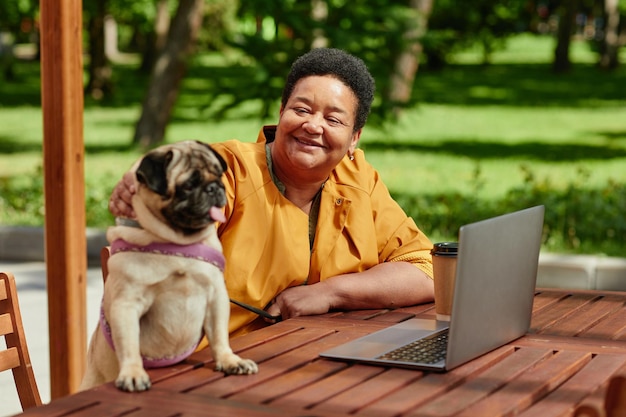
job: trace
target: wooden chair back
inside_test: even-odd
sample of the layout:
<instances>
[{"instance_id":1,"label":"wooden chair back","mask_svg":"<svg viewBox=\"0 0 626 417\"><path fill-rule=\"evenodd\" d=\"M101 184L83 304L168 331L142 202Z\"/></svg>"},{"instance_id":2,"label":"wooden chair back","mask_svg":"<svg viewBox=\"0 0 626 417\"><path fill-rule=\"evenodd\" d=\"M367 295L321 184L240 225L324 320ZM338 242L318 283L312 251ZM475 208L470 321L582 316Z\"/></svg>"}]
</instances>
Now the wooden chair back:
<instances>
[{"instance_id":1,"label":"wooden chair back","mask_svg":"<svg viewBox=\"0 0 626 417\"><path fill-rule=\"evenodd\" d=\"M22 322L14 276L7 272L0 272L0 336L4 336L6 344L6 349L0 349L0 372L11 369L21 405L24 410L41 405L41 400L31 363Z\"/></svg>"},{"instance_id":2,"label":"wooden chair back","mask_svg":"<svg viewBox=\"0 0 626 417\"><path fill-rule=\"evenodd\" d=\"M108 260L110 256L110 246L106 246L101 249L100 255L101 267L103 282L107 282L106 281L108 274Z\"/></svg>"},{"instance_id":3,"label":"wooden chair back","mask_svg":"<svg viewBox=\"0 0 626 417\"><path fill-rule=\"evenodd\" d=\"M607 417L621 417L626 416L626 374L619 374L612 377L609 384L605 398L605 404L604 406Z\"/></svg>"},{"instance_id":4,"label":"wooden chair back","mask_svg":"<svg viewBox=\"0 0 626 417\"><path fill-rule=\"evenodd\" d=\"M584 403L578 406L574 412L573 417L622 417L626 416L626 374L617 374L610 378L606 391L603 404L599 402L594 402Z\"/></svg>"}]
</instances>

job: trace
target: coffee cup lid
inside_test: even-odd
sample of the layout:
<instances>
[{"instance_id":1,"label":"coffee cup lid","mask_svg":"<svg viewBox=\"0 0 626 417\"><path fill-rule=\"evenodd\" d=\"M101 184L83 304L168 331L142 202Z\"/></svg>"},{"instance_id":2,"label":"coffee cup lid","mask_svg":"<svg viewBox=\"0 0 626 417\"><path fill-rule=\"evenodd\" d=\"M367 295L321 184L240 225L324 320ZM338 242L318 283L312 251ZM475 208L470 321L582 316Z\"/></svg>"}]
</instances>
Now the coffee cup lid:
<instances>
[{"instance_id":1,"label":"coffee cup lid","mask_svg":"<svg viewBox=\"0 0 626 417\"><path fill-rule=\"evenodd\" d=\"M457 255L458 251L458 242L441 242L433 244L433 249L431 250L431 254L446 256L453 256Z\"/></svg>"}]
</instances>

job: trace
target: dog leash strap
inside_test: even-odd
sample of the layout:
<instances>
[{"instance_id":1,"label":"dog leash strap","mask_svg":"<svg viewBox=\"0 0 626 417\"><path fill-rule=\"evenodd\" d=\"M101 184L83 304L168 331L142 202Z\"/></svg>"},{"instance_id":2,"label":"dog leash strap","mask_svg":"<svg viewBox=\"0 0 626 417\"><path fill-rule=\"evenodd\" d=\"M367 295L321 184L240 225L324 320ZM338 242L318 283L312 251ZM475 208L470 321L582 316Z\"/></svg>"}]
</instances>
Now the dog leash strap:
<instances>
[{"instance_id":1,"label":"dog leash strap","mask_svg":"<svg viewBox=\"0 0 626 417\"><path fill-rule=\"evenodd\" d=\"M271 315L265 311L256 307L247 304L233 299L230 299L231 302L236 305L247 310L267 319L272 320L275 322L279 322L283 319L282 318L279 314L279 316L275 316Z\"/></svg>"}]
</instances>

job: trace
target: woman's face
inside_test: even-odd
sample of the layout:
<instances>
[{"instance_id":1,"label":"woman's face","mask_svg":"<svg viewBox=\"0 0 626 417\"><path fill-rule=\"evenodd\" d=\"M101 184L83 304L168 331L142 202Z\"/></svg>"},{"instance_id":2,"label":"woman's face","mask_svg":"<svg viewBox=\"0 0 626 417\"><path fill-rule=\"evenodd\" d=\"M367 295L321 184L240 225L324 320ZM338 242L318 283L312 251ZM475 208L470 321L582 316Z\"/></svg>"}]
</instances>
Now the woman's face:
<instances>
[{"instance_id":1,"label":"woman's face","mask_svg":"<svg viewBox=\"0 0 626 417\"><path fill-rule=\"evenodd\" d=\"M339 80L331 76L309 76L298 81L291 95L281 111L272 153L276 170L294 180L300 178L314 181L325 180L334 168L348 152L353 152L360 138L361 130L353 133L357 103L357 99L352 90Z\"/></svg>"}]
</instances>

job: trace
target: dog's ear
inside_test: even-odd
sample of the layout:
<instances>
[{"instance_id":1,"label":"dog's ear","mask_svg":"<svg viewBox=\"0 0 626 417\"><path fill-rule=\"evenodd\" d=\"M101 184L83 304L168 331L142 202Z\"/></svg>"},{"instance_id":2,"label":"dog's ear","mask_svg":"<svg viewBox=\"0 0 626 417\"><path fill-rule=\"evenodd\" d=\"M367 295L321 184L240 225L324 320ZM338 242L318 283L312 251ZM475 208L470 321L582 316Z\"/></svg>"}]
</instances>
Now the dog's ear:
<instances>
[{"instance_id":1,"label":"dog's ear","mask_svg":"<svg viewBox=\"0 0 626 417\"><path fill-rule=\"evenodd\" d=\"M227 164L223 157L217 152L208 144L200 141L195 141L198 143L204 146L211 152L214 154L220 163L223 172L227 170Z\"/></svg>"},{"instance_id":2,"label":"dog's ear","mask_svg":"<svg viewBox=\"0 0 626 417\"><path fill-rule=\"evenodd\" d=\"M136 171L136 177L139 182L145 184L149 189L158 194L165 196L167 193L168 184L167 179L167 167L173 157L172 151L169 151L165 153L150 153L144 157Z\"/></svg>"},{"instance_id":3,"label":"dog's ear","mask_svg":"<svg viewBox=\"0 0 626 417\"><path fill-rule=\"evenodd\" d=\"M213 148L209 147L211 151L216 157L220 163L222 170L222 172L225 172L227 169L227 164L223 157L216 151Z\"/></svg>"}]
</instances>

